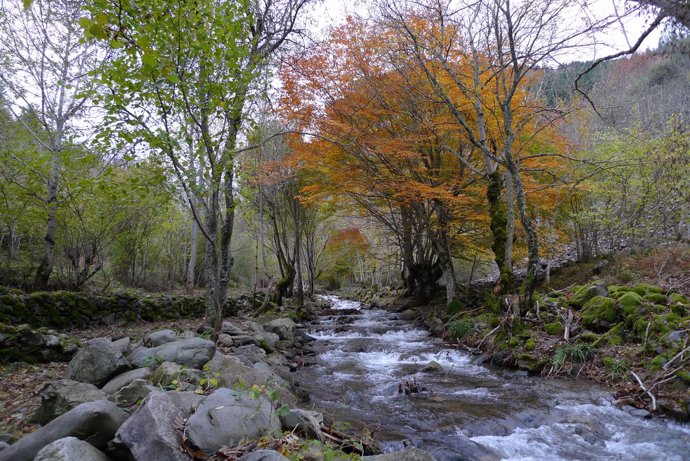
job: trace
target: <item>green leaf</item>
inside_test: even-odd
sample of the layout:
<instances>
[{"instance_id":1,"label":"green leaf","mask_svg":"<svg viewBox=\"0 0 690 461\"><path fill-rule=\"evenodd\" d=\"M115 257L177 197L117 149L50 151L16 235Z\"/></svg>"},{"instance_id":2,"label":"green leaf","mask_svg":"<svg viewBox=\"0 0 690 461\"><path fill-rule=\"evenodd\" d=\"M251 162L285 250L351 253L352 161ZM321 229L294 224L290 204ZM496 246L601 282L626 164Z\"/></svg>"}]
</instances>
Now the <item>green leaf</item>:
<instances>
[{"instance_id":1,"label":"green leaf","mask_svg":"<svg viewBox=\"0 0 690 461\"><path fill-rule=\"evenodd\" d=\"M23 0L23 4L24 8L28 10L31 6L33 4L33 0Z\"/></svg>"},{"instance_id":2,"label":"green leaf","mask_svg":"<svg viewBox=\"0 0 690 461\"><path fill-rule=\"evenodd\" d=\"M149 68L154 68L157 66L158 62L158 54L152 51L148 51L143 54L142 59L143 66Z\"/></svg>"}]
</instances>

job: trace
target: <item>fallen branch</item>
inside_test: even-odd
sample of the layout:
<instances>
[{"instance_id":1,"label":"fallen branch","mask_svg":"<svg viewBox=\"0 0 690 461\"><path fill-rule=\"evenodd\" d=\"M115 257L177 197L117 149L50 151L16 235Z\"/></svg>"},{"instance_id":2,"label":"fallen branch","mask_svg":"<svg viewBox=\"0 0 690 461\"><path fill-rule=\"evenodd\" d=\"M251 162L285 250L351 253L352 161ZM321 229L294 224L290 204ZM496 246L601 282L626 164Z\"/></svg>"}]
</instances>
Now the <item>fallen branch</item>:
<instances>
[{"instance_id":1,"label":"fallen branch","mask_svg":"<svg viewBox=\"0 0 690 461\"><path fill-rule=\"evenodd\" d=\"M634 372L630 371L632 375L637 381L641 389L651 398L652 402L652 411L656 412L656 399L654 395L652 394L650 390L648 390L641 380Z\"/></svg>"},{"instance_id":2,"label":"fallen branch","mask_svg":"<svg viewBox=\"0 0 690 461\"><path fill-rule=\"evenodd\" d=\"M474 349L472 353L478 351L481 346L489 336L490 336L498 330L501 326L500 324L488 333L484 337L480 342Z\"/></svg>"},{"instance_id":3,"label":"fallen branch","mask_svg":"<svg viewBox=\"0 0 690 461\"><path fill-rule=\"evenodd\" d=\"M677 354L667 362L664 364L663 368L666 369L679 357L683 357L684 353L690 351L690 346L686 347Z\"/></svg>"}]
</instances>

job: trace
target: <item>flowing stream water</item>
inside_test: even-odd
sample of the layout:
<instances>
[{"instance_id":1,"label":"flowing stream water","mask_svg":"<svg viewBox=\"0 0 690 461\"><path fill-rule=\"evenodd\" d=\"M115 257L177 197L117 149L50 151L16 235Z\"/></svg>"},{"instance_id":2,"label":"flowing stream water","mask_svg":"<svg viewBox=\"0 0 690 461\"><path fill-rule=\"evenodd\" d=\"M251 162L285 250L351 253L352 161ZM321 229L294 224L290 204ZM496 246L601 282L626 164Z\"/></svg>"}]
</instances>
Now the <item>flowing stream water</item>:
<instances>
[{"instance_id":1,"label":"flowing stream water","mask_svg":"<svg viewBox=\"0 0 690 461\"><path fill-rule=\"evenodd\" d=\"M413 445L431 452L439 461L469 459L546 460L690 460L690 427L658 419L641 419L613 406L611 394L593 384L575 380L554 380L527 376L523 373L473 364L468 354L446 347L424 330L407 321L399 320L396 314L381 310L360 309L362 304L327 295L333 309L343 309L343 315L322 316L308 333L318 340L310 344L317 351L316 364L301 370L298 377L303 387L310 395L315 408L337 421L350 421L357 428L370 430L386 452ZM412 381L427 388L427 392L407 396L398 392L399 382ZM426 374L420 370L431 361L437 361L444 370Z\"/></svg>"}]
</instances>

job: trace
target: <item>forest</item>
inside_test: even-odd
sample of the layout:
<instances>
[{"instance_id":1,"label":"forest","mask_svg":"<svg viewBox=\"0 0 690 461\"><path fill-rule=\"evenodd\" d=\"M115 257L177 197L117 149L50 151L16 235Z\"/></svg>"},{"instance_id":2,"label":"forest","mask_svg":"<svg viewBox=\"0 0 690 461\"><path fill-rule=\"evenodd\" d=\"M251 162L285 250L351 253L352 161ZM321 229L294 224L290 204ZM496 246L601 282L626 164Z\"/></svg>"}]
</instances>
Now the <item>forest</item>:
<instances>
[{"instance_id":1,"label":"forest","mask_svg":"<svg viewBox=\"0 0 690 461\"><path fill-rule=\"evenodd\" d=\"M13 0L0 3L0 323L2 331L17 325L74 330L94 323L203 319L208 337L220 346L228 332L223 321L247 307L249 316L276 315L308 320L326 293L408 313L456 347L494 357L505 351L505 365L544 375L576 375L627 388L637 407L677 415L688 411L690 304L690 10L683 0L628 0L609 7L566 0L379 0L363 3L327 26L320 16L344 5L314 0L246 0L205 2L181 0ZM3 361L25 360L24 352L2 344L16 329L1 334ZM605 343L617 353L587 369ZM657 399L671 401L665 411L657 410ZM555 346L545 339L548 333L564 341ZM666 339L673 331L680 339L671 345Z\"/></svg>"}]
</instances>

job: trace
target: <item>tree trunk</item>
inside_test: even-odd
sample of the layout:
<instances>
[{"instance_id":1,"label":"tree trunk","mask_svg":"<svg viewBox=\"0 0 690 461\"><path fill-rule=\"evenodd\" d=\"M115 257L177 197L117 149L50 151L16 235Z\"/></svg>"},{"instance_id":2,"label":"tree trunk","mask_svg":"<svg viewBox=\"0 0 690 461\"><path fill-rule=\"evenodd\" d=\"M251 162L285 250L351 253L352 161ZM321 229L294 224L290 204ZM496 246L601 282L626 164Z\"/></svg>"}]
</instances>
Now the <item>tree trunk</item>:
<instances>
[{"instance_id":1,"label":"tree trunk","mask_svg":"<svg viewBox=\"0 0 690 461\"><path fill-rule=\"evenodd\" d=\"M500 294L510 293L513 289L514 284L512 271L510 267L506 265L506 246L508 235L508 223L506 207L501 198L502 183L500 173L497 169L488 175L487 197L489 205L490 221L490 227L492 235L492 249L494 253L494 258L499 270L499 280L498 285Z\"/></svg>"},{"instance_id":2,"label":"tree trunk","mask_svg":"<svg viewBox=\"0 0 690 461\"><path fill-rule=\"evenodd\" d=\"M34 288L38 290L43 290L47 287L53 268L55 261L56 236L57 222L58 200L57 195L59 175L59 151L52 152L50 172L47 187L47 223L44 238L44 253L36 273L34 284Z\"/></svg>"},{"instance_id":3,"label":"tree trunk","mask_svg":"<svg viewBox=\"0 0 690 461\"><path fill-rule=\"evenodd\" d=\"M190 244L190 257L187 270L186 290L189 295L192 294L195 287L196 279L196 270L197 254L199 231L198 225L194 219L192 219L191 237Z\"/></svg>"}]
</instances>

